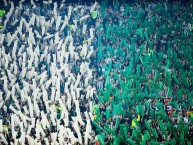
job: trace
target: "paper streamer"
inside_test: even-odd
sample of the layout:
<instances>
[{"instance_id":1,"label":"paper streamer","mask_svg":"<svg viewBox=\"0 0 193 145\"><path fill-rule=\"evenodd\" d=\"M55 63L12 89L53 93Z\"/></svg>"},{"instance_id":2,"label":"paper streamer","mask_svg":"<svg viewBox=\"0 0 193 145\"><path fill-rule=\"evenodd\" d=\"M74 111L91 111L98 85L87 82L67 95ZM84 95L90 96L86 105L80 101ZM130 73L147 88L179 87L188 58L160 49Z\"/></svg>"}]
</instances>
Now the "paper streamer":
<instances>
[{"instance_id":1,"label":"paper streamer","mask_svg":"<svg viewBox=\"0 0 193 145\"><path fill-rule=\"evenodd\" d=\"M95 50L91 50L88 54L86 58L89 59L93 53L94 51Z\"/></svg>"},{"instance_id":2,"label":"paper streamer","mask_svg":"<svg viewBox=\"0 0 193 145\"><path fill-rule=\"evenodd\" d=\"M61 28L61 31L63 31L66 26L67 24L68 26L68 18L65 14L65 19Z\"/></svg>"},{"instance_id":3,"label":"paper streamer","mask_svg":"<svg viewBox=\"0 0 193 145\"><path fill-rule=\"evenodd\" d=\"M75 101L76 109L77 116L77 120L83 127L85 124L82 120L81 114L80 114L79 101L77 100Z\"/></svg>"},{"instance_id":4,"label":"paper streamer","mask_svg":"<svg viewBox=\"0 0 193 145\"><path fill-rule=\"evenodd\" d=\"M32 99L28 98L28 102L30 114L30 116L32 119L34 114L33 113L33 106L31 102L31 100Z\"/></svg>"},{"instance_id":5,"label":"paper streamer","mask_svg":"<svg viewBox=\"0 0 193 145\"><path fill-rule=\"evenodd\" d=\"M0 34L0 44L3 44L5 38L5 34Z\"/></svg>"},{"instance_id":6,"label":"paper streamer","mask_svg":"<svg viewBox=\"0 0 193 145\"><path fill-rule=\"evenodd\" d=\"M87 91L86 98L89 99L90 97L90 92L92 91L88 90ZM87 85L89 84L84 84ZM85 81L85 83L86 83L86 82ZM87 83L88 83L88 82L87 81Z\"/></svg>"},{"instance_id":7,"label":"paper streamer","mask_svg":"<svg viewBox=\"0 0 193 145\"><path fill-rule=\"evenodd\" d=\"M0 133L0 137L5 144L8 145L8 143L3 134L4 133Z\"/></svg>"},{"instance_id":8,"label":"paper streamer","mask_svg":"<svg viewBox=\"0 0 193 145\"><path fill-rule=\"evenodd\" d=\"M70 4L68 11L68 19L70 19L72 10L72 6Z\"/></svg>"},{"instance_id":9,"label":"paper streamer","mask_svg":"<svg viewBox=\"0 0 193 145\"><path fill-rule=\"evenodd\" d=\"M78 125L78 124L77 120L76 122L72 122L74 123L72 124L78 136L78 140L81 145L82 143L82 137L80 131L80 129Z\"/></svg>"},{"instance_id":10,"label":"paper streamer","mask_svg":"<svg viewBox=\"0 0 193 145\"><path fill-rule=\"evenodd\" d=\"M57 44L58 44L60 40L59 33L57 32L56 31L54 43Z\"/></svg>"},{"instance_id":11,"label":"paper streamer","mask_svg":"<svg viewBox=\"0 0 193 145\"><path fill-rule=\"evenodd\" d=\"M79 141L78 140L74 135L73 133L70 129L68 130L67 131L70 137L72 145L73 144L74 144Z\"/></svg>"},{"instance_id":12,"label":"paper streamer","mask_svg":"<svg viewBox=\"0 0 193 145\"><path fill-rule=\"evenodd\" d=\"M91 101L89 103L89 108L91 113L93 113L93 105Z\"/></svg>"},{"instance_id":13,"label":"paper streamer","mask_svg":"<svg viewBox=\"0 0 193 145\"><path fill-rule=\"evenodd\" d=\"M33 12L32 15L32 16L29 22L29 26L32 26L30 25L34 26L36 16Z\"/></svg>"},{"instance_id":14,"label":"paper streamer","mask_svg":"<svg viewBox=\"0 0 193 145\"><path fill-rule=\"evenodd\" d=\"M45 40L49 39L55 36L52 34L50 35L49 35L43 38Z\"/></svg>"},{"instance_id":15,"label":"paper streamer","mask_svg":"<svg viewBox=\"0 0 193 145\"><path fill-rule=\"evenodd\" d=\"M0 132L3 132L3 120L1 118L0 123Z\"/></svg>"},{"instance_id":16,"label":"paper streamer","mask_svg":"<svg viewBox=\"0 0 193 145\"><path fill-rule=\"evenodd\" d=\"M80 13L82 17L85 11L83 7L80 12Z\"/></svg>"},{"instance_id":17,"label":"paper streamer","mask_svg":"<svg viewBox=\"0 0 193 145\"><path fill-rule=\"evenodd\" d=\"M52 26L54 22L54 17L52 17L49 24L49 27L53 27Z\"/></svg>"},{"instance_id":18,"label":"paper streamer","mask_svg":"<svg viewBox=\"0 0 193 145\"><path fill-rule=\"evenodd\" d=\"M57 3L55 1L54 6L54 18L57 19Z\"/></svg>"},{"instance_id":19,"label":"paper streamer","mask_svg":"<svg viewBox=\"0 0 193 145\"><path fill-rule=\"evenodd\" d=\"M58 16L56 23L56 31L58 31L61 21L61 16Z\"/></svg>"},{"instance_id":20,"label":"paper streamer","mask_svg":"<svg viewBox=\"0 0 193 145\"><path fill-rule=\"evenodd\" d=\"M7 6L7 0L3 0L4 2L4 6Z\"/></svg>"},{"instance_id":21,"label":"paper streamer","mask_svg":"<svg viewBox=\"0 0 193 145\"><path fill-rule=\"evenodd\" d=\"M86 33L87 25L85 24L83 24L82 34L85 35Z\"/></svg>"},{"instance_id":22,"label":"paper streamer","mask_svg":"<svg viewBox=\"0 0 193 145\"><path fill-rule=\"evenodd\" d=\"M20 21L18 19L14 19L16 20L10 25L14 26Z\"/></svg>"},{"instance_id":23,"label":"paper streamer","mask_svg":"<svg viewBox=\"0 0 193 145\"><path fill-rule=\"evenodd\" d=\"M90 12L94 11L98 3L96 1L93 6L91 8Z\"/></svg>"},{"instance_id":24,"label":"paper streamer","mask_svg":"<svg viewBox=\"0 0 193 145\"><path fill-rule=\"evenodd\" d=\"M53 114L50 115L51 119L51 120L54 126L56 126L56 122L54 118Z\"/></svg>"},{"instance_id":25,"label":"paper streamer","mask_svg":"<svg viewBox=\"0 0 193 145\"><path fill-rule=\"evenodd\" d=\"M21 136L19 140L20 143L23 144L25 143L25 135L26 137L25 132L22 132Z\"/></svg>"},{"instance_id":26,"label":"paper streamer","mask_svg":"<svg viewBox=\"0 0 193 145\"><path fill-rule=\"evenodd\" d=\"M80 21L82 21L90 17L90 15L86 15L82 17L81 16Z\"/></svg>"},{"instance_id":27,"label":"paper streamer","mask_svg":"<svg viewBox=\"0 0 193 145\"><path fill-rule=\"evenodd\" d=\"M93 28L91 28L89 29L90 33L90 38L93 39L94 38L94 34L93 30L94 32Z\"/></svg>"}]
</instances>

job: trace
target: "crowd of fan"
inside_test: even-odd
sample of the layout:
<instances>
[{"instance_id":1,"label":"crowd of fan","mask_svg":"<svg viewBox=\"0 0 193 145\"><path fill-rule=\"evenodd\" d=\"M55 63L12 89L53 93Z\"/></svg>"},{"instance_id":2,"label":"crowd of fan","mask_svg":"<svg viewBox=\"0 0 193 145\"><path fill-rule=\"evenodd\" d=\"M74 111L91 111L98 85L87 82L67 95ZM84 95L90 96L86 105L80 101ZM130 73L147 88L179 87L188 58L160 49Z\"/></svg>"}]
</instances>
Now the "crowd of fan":
<instances>
[{"instance_id":1,"label":"crowd of fan","mask_svg":"<svg viewBox=\"0 0 193 145\"><path fill-rule=\"evenodd\" d=\"M54 34L58 32L60 38L64 40L63 44L67 36L73 36L74 55L70 55L67 61L64 59L69 66L69 71L74 77L76 81L80 75L80 82L77 88L84 88L80 92L79 105L82 118L84 123L86 123L87 118L84 112L94 112L92 123L92 131L91 135L93 139L89 140L88 144L97 143L109 145L132 144L180 144L184 145L193 143L193 116L192 112L193 100L192 96L193 68L193 18L193 8L191 3L183 6L178 2L170 4L166 2L155 3L143 2L131 5L127 4L120 4L117 0L109 7L106 0L96 6L97 15L94 19L90 11L93 4L86 4L81 7L81 11L73 9L71 16L66 27L61 31L56 30L56 21L51 27L47 27L45 34L38 38L43 29L36 24L30 26L35 34L35 39L36 45L31 46L34 52L39 52L37 64L35 58L32 65L38 76L46 71L47 76L43 83L34 78L30 78L22 75L23 68L19 61L24 61L24 56L20 52L28 54L29 45L28 41L29 33L24 26L22 29L25 38L18 34L15 40L18 40L16 54L16 59L14 59L13 49L14 43L9 45L9 40L4 41L1 47L4 46L6 52L1 52L1 81L0 85L1 89L0 118L3 122L3 133L8 143L15 142L11 129L11 117L14 113L10 106L17 108L24 114L31 118L29 111L28 100L22 99L20 89L25 91L26 83L28 87L34 87L34 80L36 80L38 90L43 93L46 87L47 94L50 101L53 93L54 85L47 85L46 80L52 79L52 75L56 73L52 63L56 62L55 66L61 70L63 62L59 60L55 61L54 55L60 56L58 47L60 43L55 44L50 39L44 40L46 33ZM25 4L21 7L15 8L3 32L5 34L9 33L14 34L18 29L19 22L13 25L13 23L16 19L20 20L24 19L29 22L33 15L46 17L44 22L50 22L54 16L54 4L44 4L43 8L38 5ZM73 117L77 115L75 101L72 101L70 107L66 105L68 109L70 122L67 127L64 117L61 116L63 110L60 101L56 100L49 103L50 106L55 106L57 114L55 118L60 121L60 125L70 128L73 132L75 137L78 138L77 132L72 125ZM59 133L58 124L54 126L42 94L37 94L39 110L43 110L47 117L50 124L50 128L43 128L49 143L53 141L52 133ZM60 92L60 98L64 99L63 102L68 102L68 95L65 90L66 84L69 79L65 71L61 71ZM56 11L63 21L69 10L69 5L76 9L79 4L69 4L61 3ZM90 43L94 50L91 57L87 58L80 46L85 44ZM81 22L77 21L77 27L75 31L72 29L75 24L74 20L78 20L83 16L89 14L91 16ZM30 130L29 136L36 140L37 134L35 127ZM16 139L22 138L21 126L16 126L15 129L18 133ZM86 128L83 124L79 124L81 134L83 139ZM169 98L168 106L170 107L170 111L166 111L163 99ZM88 28L94 30L94 37L91 42L88 42L90 35ZM18 84L19 88L12 97L13 84ZM34 116L36 122L42 119L41 112L38 116L35 111ZM34 96L34 90L29 88L27 96ZM72 143L71 138L65 137L63 143ZM67 52L71 52L70 41L65 47ZM18 71L14 73L12 64L18 65ZM82 34L82 30L85 24L87 27L85 34ZM14 81L9 79L10 73L9 69L13 75ZM46 144L44 139L40 137L39 142ZM8 58L8 66L6 69L6 60L4 53ZM11 7L10 2L5 10L8 11ZM5 21L6 17L1 17L1 24ZM87 78L91 70L92 72L92 78ZM26 60L29 60L33 57L26 55ZM90 70L84 72L83 66ZM27 72L33 71L31 68L27 68ZM24 144L30 144L26 138ZM9 78L7 83L5 77ZM30 61L27 61L26 68ZM92 49L89 47L88 52Z\"/></svg>"},{"instance_id":2,"label":"crowd of fan","mask_svg":"<svg viewBox=\"0 0 193 145\"><path fill-rule=\"evenodd\" d=\"M63 2L54 4L45 2L43 8L38 4L20 2L18 6L14 8L13 12L5 27L6 16L1 17L2 32L1 37L6 39L1 41L1 87L1 105L0 115L3 127L1 130L1 144L20 143L31 144L29 140L33 139L35 143L41 144L54 143L52 134L57 133L57 143L72 144L71 136L69 133L64 136L63 141L59 141L58 137L59 129L62 133L62 129L60 125L71 130L76 138L79 138L72 124L74 117L77 116L75 100L68 102L69 98L65 88L71 89L71 84L79 80L79 81L76 87L79 88L79 99L78 96L78 92L75 92L77 98L78 98L79 106L83 122L86 123L86 119L84 115L85 110L91 113L89 103L93 97L96 97L96 90L95 86L96 82L96 77L95 75L91 81L87 76L92 77L92 71L91 69L96 62L93 55L87 58L87 54L91 48L91 45L95 50L96 39L91 41L85 54L82 50L82 46L90 36L89 30L92 26L95 20L91 17L81 22L79 20L82 16L89 14L92 4L89 6L85 5L81 6L76 3L67 5ZM57 20L51 21L55 18L54 9L55 5L59 5L57 8L57 15L61 16L61 20L64 20L63 24L65 23L66 17L71 6L72 11L69 19L62 31L56 30ZM43 127L44 134L37 132L37 125L30 128L30 121L33 117L35 120L34 125L43 120L42 111L46 116L49 123L48 127ZM22 117L16 113L18 111L30 118L27 122L27 126L22 127L16 122L15 127L11 127L13 120L11 119L12 115L17 114L23 126L23 122ZM53 121L51 117L51 113L48 108L43 94L48 97L48 101L49 108L54 107L56 114ZM46 36L51 36L51 34L55 34L58 32L61 44L56 39L45 39ZM31 29L35 39L35 45L33 42L29 42L30 35L28 25ZM87 129L83 124L80 128L81 138L84 139L83 133ZM13 7L13 3L8 3L4 10L7 12ZM14 43L9 44L9 33L13 36ZM51 96L57 97L57 92L63 103L59 102L59 100L55 98L51 101ZM16 33L22 22L22 35ZM23 95L31 96L30 100L22 98L22 92L27 94ZM29 102L33 103L34 111L31 115ZM30 21L35 14L35 21L29 26ZM86 25L85 34L82 34L83 25ZM68 111L63 116L62 113L66 107ZM12 130L16 131L15 138ZM81 142L76 140L77 144L82 144ZM59 85L60 91L55 87ZM30 139L25 136L25 134L29 135ZM89 140L88 145L94 140ZM54 77L55 75L60 76L61 78ZM15 42L16 44L16 49L14 53ZM21 140L22 136L24 135L24 140ZM41 78L43 78L43 83L41 83ZM88 98L85 97L89 92ZM85 83L85 79L87 79L87 84ZM63 26L60 24L59 29ZM40 112L36 111L37 107ZM54 123L52 122L59 122L59 124ZM44 22L40 20L44 18ZM72 29L76 26L76 30ZM10 60L6 60L8 56ZM63 57L61 61L59 57ZM57 74L59 70L61 74ZM15 112L13 108L17 108ZM16 53L17 58L14 57ZM70 93L74 92L72 89ZM44 31L41 30L45 27ZM14 69L12 66L14 63ZM25 68L27 68L25 73Z\"/></svg>"},{"instance_id":3,"label":"crowd of fan","mask_svg":"<svg viewBox=\"0 0 193 145\"><path fill-rule=\"evenodd\" d=\"M95 129L99 136L107 144L113 143L118 144L165 144L190 144L192 141L193 125L191 112L193 103L192 94L193 58L192 60L193 50L192 16L193 8L191 3L183 7L178 1L171 4L165 3L153 3L145 2L136 4L131 6L115 2L113 7L109 7L103 3L100 10L99 21L96 33L98 33L97 62L101 68L98 72L99 76L98 87L99 85L98 98L95 104L100 104L96 112L96 121L100 124ZM169 98L170 102L164 102L165 98ZM169 107L169 112L165 109Z\"/></svg>"}]
</instances>

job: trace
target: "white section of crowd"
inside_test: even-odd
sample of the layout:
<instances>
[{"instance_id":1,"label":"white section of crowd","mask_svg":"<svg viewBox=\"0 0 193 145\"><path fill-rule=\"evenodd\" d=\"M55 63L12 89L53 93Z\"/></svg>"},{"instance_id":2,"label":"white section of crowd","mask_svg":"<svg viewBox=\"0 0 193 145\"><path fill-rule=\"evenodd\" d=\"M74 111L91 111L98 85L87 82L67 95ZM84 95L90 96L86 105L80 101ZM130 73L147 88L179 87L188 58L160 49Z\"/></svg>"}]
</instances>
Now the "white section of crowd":
<instances>
[{"instance_id":1,"label":"white section of crowd","mask_svg":"<svg viewBox=\"0 0 193 145\"><path fill-rule=\"evenodd\" d=\"M27 138L29 145L37 145L41 144L40 140L45 140L46 145L50 144L43 129L50 128L50 121L55 126L57 126L57 132L51 132L51 145L74 144L78 142L81 144L87 145L89 140L93 140L92 135L91 122L93 119L92 103L90 98L92 98L94 93L96 93L95 88L89 85L89 81L93 76L92 71L89 67L89 63L85 60L90 58L94 51L93 46L91 46L91 42L94 37L94 28L89 29L86 24L83 25L82 32L84 36L88 28L91 36L86 43L78 47L81 48L81 53L75 52L76 47L74 46L73 37L69 32L65 40L60 38L59 33L61 31L68 25L68 21L74 11L79 11L82 17L78 20L74 19L71 25L73 31L77 31L77 21L82 21L90 17L90 15L84 15L84 7L80 5L73 9L70 5L67 14L64 19L58 14L58 10L63 6L58 7L57 3L54 3L54 16L47 22L44 16L39 16L33 13L29 23L25 18L17 19L10 25L15 26L18 22L19 24L14 34L9 33L3 34L5 33L0 34L0 52L1 58L0 65L4 67L7 71L7 74L2 74L1 80L3 80L6 99L7 101L12 96L16 96L16 93L21 95L21 100L19 100L15 97L12 97L15 105L11 105L9 108L12 112L10 125L11 127L11 133L14 140L11 144L24 144ZM81 89L86 91L86 97L89 101L90 112L83 112L87 123L83 123L83 117L80 111L79 102ZM79 54L83 54L83 60L80 66L80 74L76 77L71 71L71 63L67 63L69 58L77 60L81 59ZM3 29L5 30L12 14L17 18L18 11L23 9L23 4L24 0L21 0L19 7L14 7L13 1L11 4L11 8L7 14ZM48 77L48 73L44 66L41 69L40 73L37 68L40 61L46 60L51 67L51 77ZM41 40L49 40L49 44L45 46L43 54L40 53L40 45L44 45L37 42L36 39ZM57 115L56 111L55 102L59 102L59 106L62 108L61 119L57 119ZM47 115L38 107L38 102L42 102L40 99L41 95L45 104ZM60 83L63 78L66 80L64 92L66 96L62 96L60 89ZM73 101L75 104L75 108L76 116L72 116L69 112ZM0 108L3 106L5 110L7 109L2 98L2 92L0 92ZM25 114L21 112L21 107L19 101L27 102L28 106L23 106ZM18 139L15 138L18 131L14 129L19 126L22 136ZM18 76L24 85L23 90L15 80ZM54 34L50 34L46 31L53 26L57 32ZM56 46L57 52L55 55L49 54L50 49L54 49L52 45ZM9 47L13 44L12 52L5 53L5 47ZM35 140L30 134L32 128L35 128L36 136ZM3 133L0 133L0 137L5 144L8 144ZM96 8L97 4L96 2L90 9L91 13ZM3 128L2 120L0 120L0 132L2 132ZM80 126L85 128L84 134L81 134L80 130ZM82 81L86 84L81 88L78 84ZM23 42L27 44L25 45L18 46L18 42ZM49 96L47 91L51 86L51 96ZM74 131L68 127L70 123L73 125ZM64 126L59 124L62 118L64 122ZM49 4L53 1L44 1L44 4ZM31 0L34 9L37 5ZM2 45L4 41L7 41L7 46ZM10 3L4 0L5 6ZM74 135L75 131L78 136L77 139ZM64 138L70 138L67 143ZM37 28L41 28L41 32L35 29ZM24 30L30 34L27 36ZM53 59L53 63L50 59L52 55ZM59 62L60 68L56 67ZM71 116L72 122L68 120ZM64 77L60 74L64 72ZM86 77L81 77L86 74Z\"/></svg>"}]
</instances>

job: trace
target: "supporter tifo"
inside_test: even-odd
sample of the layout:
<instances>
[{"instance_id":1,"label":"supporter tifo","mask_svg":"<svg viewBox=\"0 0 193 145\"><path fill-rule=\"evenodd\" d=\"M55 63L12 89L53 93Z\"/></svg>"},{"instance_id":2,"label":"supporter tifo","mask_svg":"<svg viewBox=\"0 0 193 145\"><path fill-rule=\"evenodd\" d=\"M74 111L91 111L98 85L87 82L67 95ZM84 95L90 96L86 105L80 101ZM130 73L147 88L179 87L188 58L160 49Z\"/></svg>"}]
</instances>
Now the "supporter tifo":
<instances>
[{"instance_id":1,"label":"supporter tifo","mask_svg":"<svg viewBox=\"0 0 193 145\"><path fill-rule=\"evenodd\" d=\"M132 5L119 3L118 1L113 1L111 6L107 5L108 1L86 5L45 2L42 7L32 2L22 6L22 1L18 7L10 3L5 4L6 15L0 12L2 31L0 39L1 53L1 73L0 118L0 135L2 144L14 143L35 144L80 144L133 145L180 144L184 145L193 143L193 114L192 109L193 101L192 97L193 67L193 39L193 21L192 17L193 9L191 2L185 5L178 2L170 4L166 1L157 3L145 2L137 3Z\"/></svg>"}]
</instances>

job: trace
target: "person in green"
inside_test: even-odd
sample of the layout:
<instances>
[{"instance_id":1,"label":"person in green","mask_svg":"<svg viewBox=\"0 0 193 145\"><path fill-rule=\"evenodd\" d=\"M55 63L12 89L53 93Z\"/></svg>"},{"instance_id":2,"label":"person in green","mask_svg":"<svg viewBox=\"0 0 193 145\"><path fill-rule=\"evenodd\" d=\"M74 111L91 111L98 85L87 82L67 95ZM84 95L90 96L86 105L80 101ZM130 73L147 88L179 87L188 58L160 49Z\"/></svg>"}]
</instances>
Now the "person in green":
<instances>
[{"instance_id":1,"label":"person in green","mask_svg":"<svg viewBox=\"0 0 193 145\"><path fill-rule=\"evenodd\" d=\"M97 17L98 11L96 10L91 12L93 20L94 19L98 18Z\"/></svg>"},{"instance_id":2,"label":"person in green","mask_svg":"<svg viewBox=\"0 0 193 145\"><path fill-rule=\"evenodd\" d=\"M2 10L1 8L0 13L0 17L3 17L5 14L6 13L4 9Z\"/></svg>"}]
</instances>

